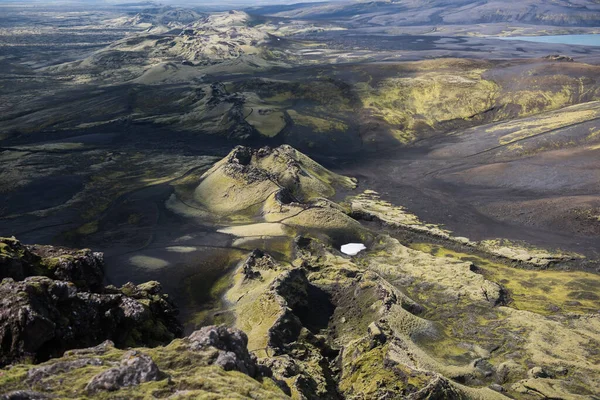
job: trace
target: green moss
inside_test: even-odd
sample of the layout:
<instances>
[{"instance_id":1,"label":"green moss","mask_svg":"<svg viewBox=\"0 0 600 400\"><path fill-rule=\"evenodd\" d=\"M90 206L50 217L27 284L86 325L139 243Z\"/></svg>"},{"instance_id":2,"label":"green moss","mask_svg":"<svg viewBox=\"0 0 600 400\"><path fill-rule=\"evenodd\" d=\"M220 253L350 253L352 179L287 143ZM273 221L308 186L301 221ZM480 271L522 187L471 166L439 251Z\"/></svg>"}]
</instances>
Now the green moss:
<instances>
[{"instance_id":1,"label":"green moss","mask_svg":"<svg viewBox=\"0 0 600 400\"><path fill-rule=\"evenodd\" d=\"M312 115L303 114L291 109L287 111L289 116L291 117L295 124L310 128L313 132L324 133L338 131L344 132L348 130L348 125L338 119L330 118L322 118Z\"/></svg>"},{"instance_id":2,"label":"green moss","mask_svg":"<svg viewBox=\"0 0 600 400\"><path fill-rule=\"evenodd\" d=\"M21 258L25 256L27 250L17 239L13 238L0 238L0 256L3 256L11 258Z\"/></svg>"},{"instance_id":3,"label":"green moss","mask_svg":"<svg viewBox=\"0 0 600 400\"><path fill-rule=\"evenodd\" d=\"M366 278L363 278L357 287L353 287L351 291L340 296L339 302L334 314L334 321L344 342L348 342L355 339L362 337L367 330L369 324L373 322L377 315L379 308L383 305L378 292L378 288L374 281ZM325 284L328 280L321 279L327 276L320 275L319 284ZM348 282L339 282L340 277L333 277L338 279L332 282L343 284ZM335 270L330 273L337 275Z\"/></svg>"},{"instance_id":4,"label":"green moss","mask_svg":"<svg viewBox=\"0 0 600 400\"><path fill-rule=\"evenodd\" d=\"M11 250L10 246L6 243L2 242L0 242L0 255L9 255L12 253Z\"/></svg>"},{"instance_id":5,"label":"green moss","mask_svg":"<svg viewBox=\"0 0 600 400\"><path fill-rule=\"evenodd\" d=\"M231 278L229 275L223 275L214 283L210 289L210 296L214 298L218 298L222 296L232 285Z\"/></svg>"},{"instance_id":6,"label":"green moss","mask_svg":"<svg viewBox=\"0 0 600 400\"><path fill-rule=\"evenodd\" d=\"M162 371L171 377L154 382L149 382L133 387L125 387L116 392L97 392L92 397L96 399L113 399L117 398L138 399L165 397L175 394L172 398L241 399L253 398L282 399L286 397L271 379L257 381L239 372L234 371L226 372L220 368L207 365L207 354L191 352L178 344L154 350L142 350L151 356ZM96 357L105 364L101 366L88 366L68 371L61 371L32 386L32 390L39 390L59 398L88 398L85 388L93 377L111 367L113 362L118 361L114 356L120 357L124 352L120 351L115 354ZM4 391L31 389L25 384L26 372L30 367L19 366L8 370L2 370L0 376L0 388ZM78 357L67 357L60 361L67 361Z\"/></svg>"},{"instance_id":7,"label":"green moss","mask_svg":"<svg viewBox=\"0 0 600 400\"><path fill-rule=\"evenodd\" d=\"M84 236L90 235L96 233L98 230L98 225L99 225L98 221L92 221L86 223L79 227L76 231L77 234Z\"/></svg>"},{"instance_id":8,"label":"green moss","mask_svg":"<svg viewBox=\"0 0 600 400\"><path fill-rule=\"evenodd\" d=\"M188 297L187 302L198 311L191 315L185 322L189 325L196 328L209 324L217 323L214 317L216 313L223 310L224 306L223 301L223 296L231 284L231 273L233 268L247 256L246 252L232 250L219 254L207 261L207 265L199 266L200 273L187 277L184 282L186 293Z\"/></svg>"},{"instance_id":9,"label":"green moss","mask_svg":"<svg viewBox=\"0 0 600 400\"><path fill-rule=\"evenodd\" d=\"M214 399L218 398L229 399L262 398L267 399L282 399L286 397L271 379L255 380L244 374L233 371L228 372L218 367L209 365L213 352L190 351L181 340L175 340L169 346L150 349L137 349L152 358L158 366L169 378L146 383L133 387L125 387L116 392L108 392L100 391L92 396L96 399L111 399L120 398L135 399L162 398L176 394L171 398L185 398ZM65 368L33 384L27 383L27 371L38 366L17 365L8 369L0 370L0 392L8 392L14 390L36 390L61 398L88 398L85 388L94 376L118 364L125 353L124 350L110 349L106 353L92 356L103 363L99 366L87 366L70 370ZM59 361L67 363L78 359L89 358L89 355L79 355L68 352L60 359L52 360L41 365L49 365Z\"/></svg>"},{"instance_id":10,"label":"green moss","mask_svg":"<svg viewBox=\"0 0 600 400\"><path fill-rule=\"evenodd\" d=\"M224 215L248 216L253 217L267 197L281 188L275 183L266 179L249 182L242 176L233 176L225 170L225 162L217 165L204 176L203 180L194 192L194 200L208 209L219 214Z\"/></svg>"},{"instance_id":11,"label":"green moss","mask_svg":"<svg viewBox=\"0 0 600 400\"><path fill-rule=\"evenodd\" d=\"M394 136L403 144L414 140L423 132L435 129L438 125L455 120L469 120L481 114L492 107L500 89L495 83L482 78L483 70L474 65L461 70L445 70L443 64L437 64L438 71L429 72L426 64L414 63L418 71L399 77L385 79L375 87L365 83L357 85L364 108L368 109L388 123Z\"/></svg>"},{"instance_id":12,"label":"green moss","mask_svg":"<svg viewBox=\"0 0 600 400\"><path fill-rule=\"evenodd\" d=\"M22 365L18 365L13 367L8 371L0 370L0 391L4 392L15 389L24 382L27 375L28 366Z\"/></svg>"},{"instance_id":13,"label":"green moss","mask_svg":"<svg viewBox=\"0 0 600 400\"><path fill-rule=\"evenodd\" d=\"M579 102L579 96L583 95L586 91L593 92L596 88L584 87L584 78L560 73L548 74L545 70L541 70L543 66L533 66L530 70L520 76L516 77L520 84L517 88L503 93L499 100L500 104L509 104L519 106L519 116L524 116L533 115L541 112L559 109ZM506 117L501 113L497 117L502 118Z\"/></svg>"},{"instance_id":14,"label":"green moss","mask_svg":"<svg viewBox=\"0 0 600 400\"><path fill-rule=\"evenodd\" d=\"M268 355L267 351L269 336L269 331L283 311L281 305L273 295L265 294L252 301L247 301L238 305L236 324L238 328L244 330L248 336L248 346L250 350L255 352L260 358Z\"/></svg>"},{"instance_id":15,"label":"green moss","mask_svg":"<svg viewBox=\"0 0 600 400\"><path fill-rule=\"evenodd\" d=\"M499 143L503 145L510 144L514 142L546 132L558 129L574 124L579 123L593 119L600 115L600 111L585 104L566 108L557 112L549 113L533 118L500 124L488 129L488 133L502 132L504 133L499 139Z\"/></svg>"},{"instance_id":16,"label":"green moss","mask_svg":"<svg viewBox=\"0 0 600 400\"><path fill-rule=\"evenodd\" d=\"M432 379L430 374L413 370L407 366L391 361L386 365L385 360L389 358L389 344L370 348L371 344L367 341L362 341L349 349L351 354L344 358L344 372L339 387L342 392L352 396L359 396L363 398L379 398L384 393L393 393L399 398L426 386Z\"/></svg>"},{"instance_id":17,"label":"green moss","mask_svg":"<svg viewBox=\"0 0 600 400\"><path fill-rule=\"evenodd\" d=\"M430 253L439 257L449 257L473 263L488 280L497 282L507 289L512 300L509 306L546 315L566 312L580 314L592 313L600 309L600 298L585 294L600 291L600 276L594 274L578 271L526 270L515 268L475 255L458 252L439 246L421 243L410 246L418 250ZM575 287L580 290L574 291Z\"/></svg>"},{"instance_id":18,"label":"green moss","mask_svg":"<svg viewBox=\"0 0 600 400\"><path fill-rule=\"evenodd\" d=\"M61 263L74 261L75 257L70 254L64 254L57 257L49 257L41 259L41 260L36 270L36 272L43 276L50 276L53 272Z\"/></svg>"},{"instance_id":19,"label":"green moss","mask_svg":"<svg viewBox=\"0 0 600 400\"><path fill-rule=\"evenodd\" d=\"M129 336L124 339L125 347L135 347L145 343L148 347L153 347L158 346L174 338L174 336L161 321L155 320L148 320L141 325L131 330Z\"/></svg>"},{"instance_id":20,"label":"green moss","mask_svg":"<svg viewBox=\"0 0 600 400\"><path fill-rule=\"evenodd\" d=\"M148 293L154 292L160 285L160 283L156 281L149 281L141 284L137 285L137 290L139 290Z\"/></svg>"},{"instance_id":21,"label":"green moss","mask_svg":"<svg viewBox=\"0 0 600 400\"><path fill-rule=\"evenodd\" d=\"M277 237L273 236L269 237L248 237L235 240L233 244L236 247L242 248L251 251L258 248L266 252L277 259L290 262L292 258L293 246L294 230L290 229L290 233L286 236Z\"/></svg>"},{"instance_id":22,"label":"green moss","mask_svg":"<svg viewBox=\"0 0 600 400\"><path fill-rule=\"evenodd\" d=\"M284 91L282 92L277 92L268 97L265 98L266 101L272 103L283 103L288 101L294 98L294 96L291 91Z\"/></svg>"}]
</instances>

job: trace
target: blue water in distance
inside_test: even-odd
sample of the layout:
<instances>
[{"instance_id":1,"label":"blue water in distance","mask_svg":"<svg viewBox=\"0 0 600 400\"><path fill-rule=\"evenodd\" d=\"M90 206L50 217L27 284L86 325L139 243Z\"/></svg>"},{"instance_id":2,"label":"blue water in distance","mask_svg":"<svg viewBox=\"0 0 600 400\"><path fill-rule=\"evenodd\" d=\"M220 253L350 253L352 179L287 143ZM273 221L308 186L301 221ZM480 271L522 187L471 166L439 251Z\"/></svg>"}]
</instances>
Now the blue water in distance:
<instances>
[{"instance_id":1,"label":"blue water in distance","mask_svg":"<svg viewBox=\"0 0 600 400\"><path fill-rule=\"evenodd\" d=\"M507 40L515 40L545 43L551 43L564 44L577 45L600 46L600 34L583 34L579 35L559 35L537 36L526 36L504 37L500 39Z\"/></svg>"}]
</instances>

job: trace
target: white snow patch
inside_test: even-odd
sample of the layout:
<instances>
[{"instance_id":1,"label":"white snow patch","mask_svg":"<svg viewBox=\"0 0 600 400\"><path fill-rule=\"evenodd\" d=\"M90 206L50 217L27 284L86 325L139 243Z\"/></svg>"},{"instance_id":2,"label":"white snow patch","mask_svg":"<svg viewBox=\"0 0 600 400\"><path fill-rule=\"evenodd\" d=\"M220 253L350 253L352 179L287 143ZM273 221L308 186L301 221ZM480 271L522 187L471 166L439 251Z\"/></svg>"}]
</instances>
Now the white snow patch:
<instances>
[{"instance_id":1,"label":"white snow patch","mask_svg":"<svg viewBox=\"0 0 600 400\"><path fill-rule=\"evenodd\" d=\"M360 243L350 243L341 246L341 252L347 255L353 256L357 255L360 251L366 250L366 246L364 244Z\"/></svg>"}]
</instances>

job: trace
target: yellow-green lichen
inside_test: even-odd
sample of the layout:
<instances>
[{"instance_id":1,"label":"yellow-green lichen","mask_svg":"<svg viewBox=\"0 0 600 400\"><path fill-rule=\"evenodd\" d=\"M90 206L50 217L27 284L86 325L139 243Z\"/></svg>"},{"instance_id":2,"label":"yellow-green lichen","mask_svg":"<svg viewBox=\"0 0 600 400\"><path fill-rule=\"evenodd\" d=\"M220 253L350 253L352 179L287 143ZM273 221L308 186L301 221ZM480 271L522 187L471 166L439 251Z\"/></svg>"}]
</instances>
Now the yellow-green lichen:
<instances>
[{"instance_id":1,"label":"yellow-green lichen","mask_svg":"<svg viewBox=\"0 0 600 400\"><path fill-rule=\"evenodd\" d=\"M474 255L455 251L439 246L420 243L410 246L418 250L428 252L440 257L456 259L473 263L487 279L499 283L507 290L512 301L509 305L518 309L530 311L545 315L560 313L572 313L581 314L594 312L600 309L600 297L597 293L600 289L600 276L590 273L578 271L528 270L510 267L503 264Z\"/></svg>"}]
</instances>

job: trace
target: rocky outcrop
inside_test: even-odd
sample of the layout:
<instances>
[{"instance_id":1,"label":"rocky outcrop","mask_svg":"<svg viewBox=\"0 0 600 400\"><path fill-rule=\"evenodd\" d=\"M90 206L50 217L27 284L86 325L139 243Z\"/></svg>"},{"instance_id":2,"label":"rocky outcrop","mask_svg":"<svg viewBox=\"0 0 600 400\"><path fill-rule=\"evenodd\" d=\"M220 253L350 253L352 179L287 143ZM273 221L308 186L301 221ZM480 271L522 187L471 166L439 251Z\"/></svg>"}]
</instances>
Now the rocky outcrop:
<instances>
[{"instance_id":1,"label":"rocky outcrop","mask_svg":"<svg viewBox=\"0 0 600 400\"><path fill-rule=\"evenodd\" d=\"M367 398L381 398L422 400L429 399L460 399L467 398L445 378L438 374L420 369L397 360L401 343L393 337L388 337L374 324L373 329L369 329L369 336L349 345L340 358L342 363L342 375L340 379L340 387L348 399L360 398L352 393L360 393Z\"/></svg>"},{"instance_id":2,"label":"rocky outcrop","mask_svg":"<svg viewBox=\"0 0 600 400\"><path fill-rule=\"evenodd\" d=\"M51 360L41 365L26 365L0 371L0 390L6 393L1 399L85 398L130 399L159 398L240 398L285 399L289 390L285 384L271 379L272 371L268 366L258 364L256 358L247 348L247 337L242 331L224 326L207 326L183 339L176 339L166 346L152 349L135 349L126 351L115 349L109 341L95 347L65 352L63 357Z\"/></svg>"},{"instance_id":3,"label":"rocky outcrop","mask_svg":"<svg viewBox=\"0 0 600 400\"><path fill-rule=\"evenodd\" d=\"M11 392L5 394L0 397L1 400L44 400L52 398L42 393L26 390L20 390Z\"/></svg>"},{"instance_id":4,"label":"rocky outcrop","mask_svg":"<svg viewBox=\"0 0 600 400\"><path fill-rule=\"evenodd\" d=\"M93 252L89 249L77 250L53 246L25 245L14 238L0 238L0 279L9 277L17 280L21 280L29 276L46 276L53 279L73 282L78 288L95 291L102 290L103 275L103 253Z\"/></svg>"},{"instance_id":5,"label":"rocky outcrop","mask_svg":"<svg viewBox=\"0 0 600 400\"><path fill-rule=\"evenodd\" d=\"M300 334L303 327L301 320L294 312L296 308L308 305L308 289L309 283L303 270L301 269L294 269L286 271L271 284L270 291L277 296L279 302L283 312L268 331L269 339L268 344L277 354L281 354L285 353L289 350L288 345L296 341Z\"/></svg>"},{"instance_id":6,"label":"rocky outcrop","mask_svg":"<svg viewBox=\"0 0 600 400\"><path fill-rule=\"evenodd\" d=\"M124 354L120 365L102 372L94 377L89 383L86 388L89 393L93 393L101 391L115 391L124 387L137 386L143 383L153 381L159 380L163 374L160 371L152 359L149 356L134 350Z\"/></svg>"},{"instance_id":7,"label":"rocky outcrop","mask_svg":"<svg viewBox=\"0 0 600 400\"><path fill-rule=\"evenodd\" d=\"M14 238L0 238L0 279L11 277L19 280L23 279L27 276L38 274L43 271L40 267L40 258L29 251L28 248L13 237Z\"/></svg>"},{"instance_id":8,"label":"rocky outcrop","mask_svg":"<svg viewBox=\"0 0 600 400\"><path fill-rule=\"evenodd\" d=\"M242 266L245 279L260 279L261 275L260 270L269 270L275 268L275 260L269 255L258 249L255 249L248 257Z\"/></svg>"},{"instance_id":9,"label":"rocky outcrop","mask_svg":"<svg viewBox=\"0 0 600 400\"><path fill-rule=\"evenodd\" d=\"M552 61L565 62L574 62L574 59L571 57L563 55L557 54L552 54L554 55L549 55L544 57L544 59Z\"/></svg>"},{"instance_id":10,"label":"rocky outcrop","mask_svg":"<svg viewBox=\"0 0 600 400\"><path fill-rule=\"evenodd\" d=\"M42 263L49 271L49 277L58 280L73 282L77 287L85 290L98 291L102 291L104 275L103 270L104 262L103 253L98 252L94 252L88 249L76 250L61 247L33 245L27 247L30 252L42 258Z\"/></svg>"},{"instance_id":11,"label":"rocky outcrop","mask_svg":"<svg viewBox=\"0 0 600 400\"><path fill-rule=\"evenodd\" d=\"M70 282L54 280L44 277L29 277L19 282L7 277L0 285L0 338L2 346L0 357L0 364L4 365L15 361L27 359L37 362L59 356L67 349L88 347L109 339L115 342L119 347L141 345L153 346L168 342L181 333L181 327L176 319L177 310L164 295L160 294L160 286L156 284L149 290L142 285L135 287L129 285L120 290L111 289L104 293L93 293L80 290ZM133 297L126 295L127 291L133 291Z\"/></svg>"},{"instance_id":12,"label":"rocky outcrop","mask_svg":"<svg viewBox=\"0 0 600 400\"><path fill-rule=\"evenodd\" d=\"M214 351L214 356L211 357L214 364L219 366L228 371L238 371L243 373L252 377L258 377L260 374L256 357L247 351L248 339L245 333L239 330L229 328L225 326L206 326L188 336L186 340L189 344L189 348L194 351L205 350L209 349Z\"/></svg>"},{"instance_id":13,"label":"rocky outcrop","mask_svg":"<svg viewBox=\"0 0 600 400\"><path fill-rule=\"evenodd\" d=\"M49 246L25 246L14 238L0 239L0 267L4 278L0 284L0 366L25 359L37 362L60 356L65 350L92 346L110 338L118 347L146 345L151 346L167 343L182 334L182 328L177 319L178 310L163 292L159 283L153 282L137 285L129 283L120 288L112 286L103 287L103 255L89 250L73 250Z\"/></svg>"}]
</instances>

